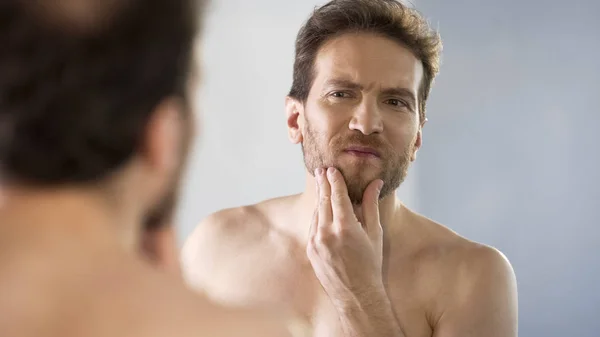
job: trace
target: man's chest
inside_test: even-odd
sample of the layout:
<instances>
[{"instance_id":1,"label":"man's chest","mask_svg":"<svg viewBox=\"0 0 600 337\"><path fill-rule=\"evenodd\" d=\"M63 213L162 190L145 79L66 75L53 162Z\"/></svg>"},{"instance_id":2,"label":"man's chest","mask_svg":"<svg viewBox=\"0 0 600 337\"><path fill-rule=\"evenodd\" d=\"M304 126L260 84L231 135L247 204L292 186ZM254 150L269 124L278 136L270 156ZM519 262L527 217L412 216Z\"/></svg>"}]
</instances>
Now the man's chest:
<instances>
[{"instance_id":1,"label":"man's chest","mask_svg":"<svg viewBox=\"0 0 600 337\"><path fill-rule=\"evenodd\" d=\"M310 330L309 336L320 337L341 335L341 328L337 313L327 295L323 290L311 267L307 262L294 259L286 259L280 260L274 257L273 259L253 264L251 269L248 265L228 268L227 278L221 277L221 281L211 286L211 295L224 302L233 305L252 308L258 306L287 311L297 320L298 328L305 331ZM387 277L385 281L389 297L392 302L397 319L401 322L409 337L431 337L432 331L427 320L426 305L419 296L415 296L417 280L407 277L399 276L395 274L391 277Z\"/></svg>"}]
</instances>

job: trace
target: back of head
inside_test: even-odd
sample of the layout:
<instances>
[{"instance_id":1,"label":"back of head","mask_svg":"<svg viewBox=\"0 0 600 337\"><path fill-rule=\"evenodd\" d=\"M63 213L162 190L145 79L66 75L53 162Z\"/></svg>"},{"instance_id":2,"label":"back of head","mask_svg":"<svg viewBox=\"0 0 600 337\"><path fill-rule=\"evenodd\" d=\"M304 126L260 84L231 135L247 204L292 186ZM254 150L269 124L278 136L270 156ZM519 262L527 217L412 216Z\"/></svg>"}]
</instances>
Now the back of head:
<instances>
[{"instance_id":1,"label":"back of head","mask_svg":"<svg viewBox=\"0 0 600 337\"><path fill-rule=\"evenodd\" d=\"M107 177L125 164L137 151L142 134L155 107L166 98L172 96L184 98L198 22L198 2L193 0L2 0L0 4L0 106L0 179L8 183L52 187L66 185L94 183Z\"/></svg>"},{"instance_id":2,"label":"back of head","mask_svg":"<svg viewBox=\"0 0 600 337\"><path fill-rule=\"evenodd\" d=\"M429 94L432 83L439 70L442 45L438 33L432 29L420 13L397 0L333 0L315 10L300 30L296 40L296 52L292 86L289 96L305 103L315 77L314 68L315 59L320 48L326 42L345 33L356 33L363 32L377 34L391 39L407 47L423 63L424 75L419 94L421 122L425 120L425 104Z\"/></svg>"}]
</instances>

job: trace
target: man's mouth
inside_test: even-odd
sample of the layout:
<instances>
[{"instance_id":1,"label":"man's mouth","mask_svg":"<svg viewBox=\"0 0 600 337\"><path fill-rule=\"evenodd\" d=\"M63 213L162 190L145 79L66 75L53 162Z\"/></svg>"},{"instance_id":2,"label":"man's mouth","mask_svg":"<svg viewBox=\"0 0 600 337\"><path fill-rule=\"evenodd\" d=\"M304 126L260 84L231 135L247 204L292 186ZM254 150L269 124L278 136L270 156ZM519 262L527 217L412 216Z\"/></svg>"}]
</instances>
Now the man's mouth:
<instances>
[{"instance_id":1,"label":"man's mouth","mask_svg":"<svg viewBox=\"0 0 600 337\"><path fill-rule=\"evenodd\" d=\"M344 152L358 157L373 158L379 158L381 157L379 152L373 148L369 147L361 146L350 146L344 150Z\"/></svg>"}]
</instances>

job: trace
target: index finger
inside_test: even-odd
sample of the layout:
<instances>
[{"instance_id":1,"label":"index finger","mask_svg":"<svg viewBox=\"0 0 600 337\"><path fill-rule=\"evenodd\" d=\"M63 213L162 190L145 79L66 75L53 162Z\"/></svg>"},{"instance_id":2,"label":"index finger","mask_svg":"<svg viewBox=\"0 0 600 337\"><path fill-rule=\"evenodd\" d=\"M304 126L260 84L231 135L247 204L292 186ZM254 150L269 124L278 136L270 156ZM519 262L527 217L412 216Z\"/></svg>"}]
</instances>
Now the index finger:
<instances>
[{"instance_id":1,"label":"index finger","mask_svg":"<svg viewBox=\"0 0 600 337\"><path fill-rule=\"evenodd\" d=\"M331 185L331 204L333 216L334 219L341 223L345 223L349 219L354 219L354 212L351 201L348 195L347 187L344 179L341 173L337 169L330 167L327 172L328 179Z\"/></svg>"},{"instance_id":2,"label":"index finger","mask_svg":"<svg viewBox=\"0 0 600 337\"><path fill-rule=\"evenodd\" d=\"M326 227L330 226L333 221L332 209L331 204L331 190L329 182L327 180L326 174L323 169L319 168L316 172L316 175L318 183L319 204L318 207L318 227L322 229Z\"/></svg>"}]
</instances>

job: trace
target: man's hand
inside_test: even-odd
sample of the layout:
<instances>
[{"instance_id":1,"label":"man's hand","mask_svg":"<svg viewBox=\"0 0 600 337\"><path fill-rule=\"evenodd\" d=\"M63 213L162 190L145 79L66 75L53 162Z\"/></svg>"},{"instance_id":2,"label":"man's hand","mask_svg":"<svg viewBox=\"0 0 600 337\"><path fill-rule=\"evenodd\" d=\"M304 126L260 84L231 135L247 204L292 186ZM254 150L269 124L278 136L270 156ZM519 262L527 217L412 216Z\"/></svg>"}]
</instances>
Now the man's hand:
<instances>
[{"instance_id":1,"label":"man's hand","mask_svg":"<svg viewBox=\"0 0 600 337\"><path fill-rule=\"evenodd\" d=\"M390 337L399 337L404 336L394 314L383 284L382 263L383 230L380 223L378 201L383 182L379 180L372 181L365 190L360 211L362 224L357 218L350 200L345 182L340 172L332 167L326 170L319 169L315 172L319 197L318 204L311 226L307 254L316 275L332 303L336 308L344 337L365 337L369 336Z\"/></svg>"},{"instance_id":2,"label":"man's hand","mask_svg":"<svg viewBox=\"0 0 600 337\"><path fill-rule=\"evenodd\" d=\"M307 250L307 254L317 277L327 294L338 311L343 311L350 307L354 308L375 304L367 302L372 300L376 301L385 295L382 277L382 229L379 218L378 199L383 182L379 179L370 183L364 193L362 207L363 224L359 222L354 212L343 177L339 171L333 168L316 170L315 174L318 192L318 205L311 226Z\"/></svg>"}]
</instances>

